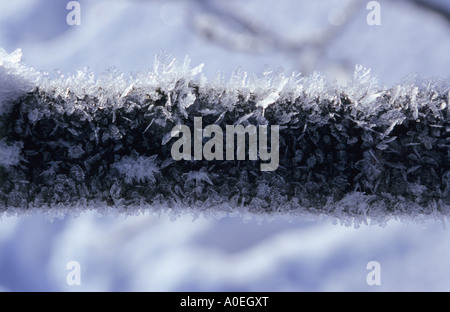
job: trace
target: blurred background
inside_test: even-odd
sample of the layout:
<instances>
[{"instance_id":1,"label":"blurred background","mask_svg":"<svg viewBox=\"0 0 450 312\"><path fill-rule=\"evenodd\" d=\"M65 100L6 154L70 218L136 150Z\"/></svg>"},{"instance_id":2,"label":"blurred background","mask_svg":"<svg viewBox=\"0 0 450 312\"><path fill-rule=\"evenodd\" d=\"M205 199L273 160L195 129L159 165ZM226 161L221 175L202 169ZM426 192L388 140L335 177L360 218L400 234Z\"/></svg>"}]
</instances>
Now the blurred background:
<instances>
[{"instance_id":1,"label":"blurred background","mask_svg":"<svg viewBox=\"0 0 450 312\"><path fill-rule=\"evenodd\" d=\"M368 225L355 229L330 220L309 220L278 218L261 222L234 217L193 219L192 215L183 215L174 220L165 214L132 216L106 217L90 212L51 221L44 215L14 217L2 216L0 220L0 291L450 291L450 234L440 220L417 220L406 224L393 219L384 227ZM374 11L367 8L368 0L281 0L273 1L251 0L126 0L80 1L80 25L68 25L66 16L74 10L67 10L67 0L21 0L0 2L0 46L10 52L21 47L25 64L46 72L67 74L86 67L98 74L113 66L126 74L151 68L154 56L162 52L182 60L189 54L193 66L204 63L204 74L211 79L220 73L227 77L240 67L251 73L262 72L267 65L276 70L283 68L286 74L295 71L307 75L317 71L345 86L357 63L370 68L381 84L391 86L411 75L448 79L450 71L450 2L446 0L400 0L380 1L380 25L369 25L367 20ZM379 261L381 268L381 286L369 286L366 281L369 261ZM65 278L72 272L65 267L71 260L80 263L81 285L69 286Z\"/></svg>"}]
</instances>

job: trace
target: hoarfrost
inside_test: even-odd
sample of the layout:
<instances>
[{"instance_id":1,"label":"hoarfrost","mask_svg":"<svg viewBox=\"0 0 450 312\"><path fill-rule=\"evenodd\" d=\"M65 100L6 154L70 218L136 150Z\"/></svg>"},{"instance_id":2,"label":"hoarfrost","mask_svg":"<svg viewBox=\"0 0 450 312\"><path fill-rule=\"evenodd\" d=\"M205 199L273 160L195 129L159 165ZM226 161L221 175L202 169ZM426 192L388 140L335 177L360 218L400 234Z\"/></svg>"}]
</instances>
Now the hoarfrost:
<instances>
[{"instance_id":1,"label":"hoarfrost","mask_svg":"<svg viewBox=\"0 0 450 312\"><path fill-rule=\"evenodd\" d=\"M164 55L156 56L152 70L127 77L115 69L97 77L87 68L69 76L52 79L20 63L20 49L10 54L0 49L0 163L2 176L0 184L0 209L20 213L30 210L55 209L69 211L74 207L112 207L135 214L138 209L157 211L169 208L175 215L183 211L224 214L247 214L255 216L281 214L290 216L327 215L341 219L344 224L366 223L368 219L383 224L391 217L420 218L450 211L449 124L449 101L448 84L409 82L389 88L379 85L368 69L358 65L349 85L340 87L330 83L318 72L306 77L296 73L289 75L267 69L261 75L252 75L239 68L228 81L221 74L209 81L202 74L203 64L191 69L189 57L182 62ZM280 165L276 172L260 172L257 161L174 161L170 155L170 130L177 124L193 125L193 117L199 116L219 126L243 124L266 125L280 125Z\"/></svg>"},{"instance_id":2,"label":"hoarfrost","mask_svg":"<svg viewBox=\"0 0 450 312\"><path fill-rule=\"evenodd\" d=\"M119 161L114 163L112 167L118 170L120 174L125 177L125 182L130 184L134 181L141 183L144 182L156 182L156 178L155 175L159 173L159 168L156 161L157 155L154 155L149 157L140 156L136 158L129 156L125 156Z\"/></svg>"},{"instance_id":3,"label":"hoarfrost","mask_svg":"<svg viewBox=\"0 0 450 312\"><path fill-rule=\"evenodd\" d=\"M11 145L6 144L5 140L3 139L1 140L0 141L0 166L5 167L14 166L18 164L20 160L21 150L23 146L20 142L16 142L15 144Z\"/></svg>"},{"instance_id":4,"label":"hoarfrost","mask_svg":"<svg viewBox=\"0 0 450 312\"><path fill-rule=\"evenodd\" d=\"M204 182L209 183L207 184L213 185L213 183L210 179L207 173L203 170L199 171L192 171L188 173L184 174L186 175L186 182L193 181L195 181L196 185L201 184Z\"/></svg>"}]
</instances>

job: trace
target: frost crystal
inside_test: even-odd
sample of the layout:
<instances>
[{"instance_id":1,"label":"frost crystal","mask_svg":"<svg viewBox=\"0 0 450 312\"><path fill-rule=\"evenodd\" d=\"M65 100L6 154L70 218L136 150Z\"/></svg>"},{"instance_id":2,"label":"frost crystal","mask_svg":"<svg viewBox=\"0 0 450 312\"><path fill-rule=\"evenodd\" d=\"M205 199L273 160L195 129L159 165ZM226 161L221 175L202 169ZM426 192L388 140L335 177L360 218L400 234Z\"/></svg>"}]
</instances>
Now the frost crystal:
<instances>
[{"instance_id":1,"label":"frost crystal","mask_svg":"<svg viewBox=\"0 0 450 312\"><path fill-rule=\"evenodd\" d=\"M154 155L150 157L143 157L141 156L136 159L132 157L124 156L120 161L113 163L112 167L118 170L120 174L125 177L125 182L131 184L135 181L140 183L143 182L156 182L155 176L159 171L158 164L157 166L156 159L157 155Z\"/></svg>"},{"instance_id":2,"label":"frost crystal","mask_svg":"<svg viewBox=\"0 0 450 312\"><path fill-rule=\"evenodd\" d=\"M328 83L319 73L306 77L295 74L289 76L268 70L260 75L249 75L242 70L236 71L228 81L221 76L209 81L201 73L203 64L191 70L188 57L182 64L165 56L156 57L152 71L140 73L128 79L115 70L98 77L85 69L67 78L51 79L20 63L20 50L9 54L0 49L0 211L19 213L29 210L41 211L50 208L65 211L81 207L86 208L104 207L135 214L137 209L157 211L170 208L175 214L184 211L230 213L245 213L253 215L326 215L340 218L346 225L370 221L383 223L393 217L448 216L450 211L450 136L448 83L415 82L387 88L380 86L367 69L357 66L353 79L344 88ZM172 136L171 129L176 125L185 125L192 130L195 117L202 117L205 124L216 125L224 129L226 125L280 125L279 166L275 172L261 172L259 161L175 160L171 157Z\"/></svg>"},{"instance_id":3,"label":"frost crystal","mask_svg":"<svg viewBox=\"0 0 450 312\"><path fill-rule=\"evenodd\" d=\"M18 165L20 160L20 156L22 144L20 143L16 143L13 145L8 145L3 141L5 140L0 140L0 166L4 167L8 167Z\"/></svg>"}]
</instances>

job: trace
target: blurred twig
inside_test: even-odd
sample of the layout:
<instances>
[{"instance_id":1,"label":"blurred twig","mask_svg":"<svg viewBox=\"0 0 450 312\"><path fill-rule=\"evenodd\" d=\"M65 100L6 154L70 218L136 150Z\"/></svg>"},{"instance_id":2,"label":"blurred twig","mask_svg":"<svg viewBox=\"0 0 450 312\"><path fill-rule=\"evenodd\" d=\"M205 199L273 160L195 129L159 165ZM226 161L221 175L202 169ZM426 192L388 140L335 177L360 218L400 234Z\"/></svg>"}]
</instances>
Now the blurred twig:
<instances>
[{"instance_id":1,"label":"blurred twig","mask_svg":"<svg viewBox=\"0 0 450 312\"><path fill-rule=\"evenodd\" d=\"M444 5L438 3L433 1L425 0L408 0L412 3L421 8L432 12L436 14L437 14L443 18L449 23L450 23L450 9Z\"/></svg>"},{"instance_id":2,"label":"blurred twig","mask_svg":"<svg viewBox=\"0 0 450 312\"><path fill-rule=\"evenodd\" d=\"M355 17L364 7L364 3L358 0L349 2L343 9L346 13L346 20L339 26L335 26L330 23L319 36L312 36L306 39L288 39L283 37L282 34L272 31L266 23L259 18L242 12L230 2L201 0L195 0L197 5L194 10L189 16L189 23L195 32L208 40L232 50L237 50L252 53L262 53L274 51L279 54L283 54L292 60L299 62L299 66L303 73L308 73L316 69L317 63L328 50L332 42L341 36L345 31L350 23Z\"/></svg>"}]
</instances>

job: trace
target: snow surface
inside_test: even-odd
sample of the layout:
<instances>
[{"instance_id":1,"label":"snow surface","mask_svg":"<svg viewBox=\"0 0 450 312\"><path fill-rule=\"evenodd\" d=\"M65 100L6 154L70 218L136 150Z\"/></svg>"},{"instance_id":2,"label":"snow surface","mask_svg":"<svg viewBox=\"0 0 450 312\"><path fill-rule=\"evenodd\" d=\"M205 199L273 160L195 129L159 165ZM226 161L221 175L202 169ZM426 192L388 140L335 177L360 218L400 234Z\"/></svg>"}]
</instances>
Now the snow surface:
<instances>
[{"instance_id":1,"label":"snow surface","mask_svg":"<svg viewBox=\"0 0 450 312\"><path fill-rule=\"evenodd\" d=\"M100 217L93 213L85 213L76 218L70 217L50 223L44 216L22 217L4 217L0 222L0 289L11 290L242 290L254 291L277 290L450 290L448 260L450 237L440 222L406 224L393 220L384 228L364 226L356 230L322 221L281 218L259 224L252 220L246 223L239 217L229 217L218 220L200 218L193 222L191 216L181 216L174 222L168 216ZM26 65L54 73L56 67L64 76L87 65L97 73L112 65L125 72L136 72L151 67L153 56L163 49L180 59L190 54L193 64L205 64L203 72L212 78L218 70L228 76L241 65L249 72L261 72L264 64L307 73L317 70L344 83L349 79L355 64L370 67L381 82L392 85L411 73L447 78L450 70L448 24L437 15L420 9L404 1L382 1L382 26L377 28L365 25L365 7L355 9L357 13L320 49L308 43L329 28L328 13L342 3L335 1L312 2L281 1L274 7L272 2L230 0L224 8L234 11L243 6L239 12L259 30L255 40L251 29L223 18L216 8L225 5L213 0L213 7L200 1L119 1L80 1L82 8L82 26L69 27L65 23L65 1L26 0L0 4L0 42L9 53L21 47ZM371 287L366 284L366 264L371 260L380 261L382 270L382 287ZM79 261L82 269L82 286L66 286L66 264L73 260ZM305 41L305 49L275 49L279 44ZM137 176L131 171L129 178L148 179L152 177ZM204 33L209 31L216 40L211 40ZM8 156L9 162L14 162L14 156ZM9 155L16 155L12 148ZM281 38L279 43L272 38Z\"/></svg>"}]
</instances>

